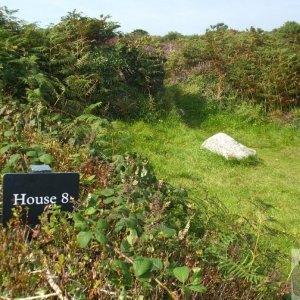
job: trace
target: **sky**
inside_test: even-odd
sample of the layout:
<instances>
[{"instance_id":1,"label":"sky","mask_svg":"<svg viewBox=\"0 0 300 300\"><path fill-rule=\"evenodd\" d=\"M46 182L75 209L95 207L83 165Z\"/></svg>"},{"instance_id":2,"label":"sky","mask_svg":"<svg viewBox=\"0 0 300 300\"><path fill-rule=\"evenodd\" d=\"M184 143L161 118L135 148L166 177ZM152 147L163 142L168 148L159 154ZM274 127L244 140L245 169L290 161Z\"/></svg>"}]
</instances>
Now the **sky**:
<instances>
[{"instance_id":1,"label":"sky","mask_svg":"<svg viewBox=\"0 0 300 300\"><path fill-rule=\"evenodd\" d=\"M208 26L223 22L231 28L240 30L244 30L253 26L256 28L261 28L268 31L281 26L287 21L293 21L300 22L300 0L83 0L0 0L0 6L6 6L10 9L19 9L15 16L28 22L37 22L37 24L44 27L50 24L59 22L60 18L75 9L87 16L97 18L102 14L111 16L110 20L119 23L121 26L120 31L127 33L137 29L143 29L153 35L164 35L171 31L175 31L185 34L203 34Z\"/></svg>"}]
</instances>

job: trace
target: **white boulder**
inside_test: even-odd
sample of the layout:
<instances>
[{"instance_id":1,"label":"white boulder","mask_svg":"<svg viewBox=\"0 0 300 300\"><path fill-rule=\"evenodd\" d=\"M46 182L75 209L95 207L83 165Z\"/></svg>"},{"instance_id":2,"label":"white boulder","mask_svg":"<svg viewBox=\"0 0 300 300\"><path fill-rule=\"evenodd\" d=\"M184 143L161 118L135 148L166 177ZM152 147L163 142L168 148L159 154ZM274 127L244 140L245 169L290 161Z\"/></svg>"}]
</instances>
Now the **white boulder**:
<instances>
[{"instance_id":1,"label":"white boulder","mask_svg":"<svg viewBox=\"0 0 300 300\"><path fill-rule=\"evenodd\" d=\"M206 149L217 154L221 155L227 159L234 159L241 160L246 158L250 156L254 156L256 155L256 151L245 146L241 144L228 135L224 133L217 133L211 137L204 141L204 142L201 146L201 148Z\"/></svg>"}]
</instances>

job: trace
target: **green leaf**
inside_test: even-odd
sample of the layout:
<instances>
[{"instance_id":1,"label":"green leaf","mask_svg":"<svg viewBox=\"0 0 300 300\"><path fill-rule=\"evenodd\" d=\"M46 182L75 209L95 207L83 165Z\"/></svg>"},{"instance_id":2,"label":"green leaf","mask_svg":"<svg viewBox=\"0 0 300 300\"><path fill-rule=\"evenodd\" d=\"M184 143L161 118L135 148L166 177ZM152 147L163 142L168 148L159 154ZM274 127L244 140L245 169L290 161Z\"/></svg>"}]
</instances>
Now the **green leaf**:
<instances>
[{"instance_id":1,"label":"green leaf","mask_svg":"<svg viewBox=\"0 0 300 300\"><path fill-rule=\"evenodd\" d=\"M123 240L125 241L122 241L121 246L121 251L125 253L129 252L130 250L130 245L127 240Z\"/></svg>"},{"instance_id":2,"label":"green leaf","mask_svg":"<svg viewBox=\"0 0 300 300\"><path fill-rule=\"evenodd\" d=\"M45 164L51 164L52 160L52 156L48 154L44 154L38 157L39 161Z\"/></svg>"},{"instance_id":3,"label":"green leaf","mask_svg":"<svg viewBox=\"0 0 300 300\"><path fill-rule=\"evenodd\" d=\"M89 206L92 200L93 204L95 202L99 199L99 195L97 194L91 194L91 196L89 204Z\"/></svg>"},{"instance_id":4,"label":"green leaf","mask_svg":"<svg viewBox=\"0 0 300 300\"><path fill-rule=\"evenodd\" d=\"M130 217L126 219L125 220L126 227L133 229L136 229L137 227L137 221L135 217L133 216L134 217ZM126 214L127 211L125 210L123 214Z\"/></svg>"},{"instance_id":5,"label":"green leaf","mask_svg":"<svg viewBox=\"0 0 300 300\"><path fill-rule=\"evenodd\" d=\"M189 268L186 266L182 266L184 267L178 267L173 269L173 273L177 280L178 279L181 283L185 283L189 276Z\"/></svg>"},{"instance_id":6,"label":"green leaf","mask_svg":"<svg viewBox=\"0 0 300 300\"><path fill-rule=\"evenodd\" d=\"M77 236L77 241L81 249L82 248L86 248L89 243L93 235L93 233L89 231L81 231Z\"/></svg>"},{"instance_id":7,"label":"green leaf","mask_svg":"<svg viewBox=\"0 0 300 300\"><path fill-rule=\"evenodd\" d=\"M5 131L4 133L4 137L9 137L14 135L14 132L12 131Z\"/></svg>"},{"instance_id":8,"label":"green leaf","mask_svg":"<svg viewBox=\"0 0 300 300\"><path fill-rule=\"evenodd\" d=\"M113 260L111 260L111 267L113 270L117 270L117 269L121 268L121 264L125 262L122 261L117 259Z\"/></svg>"},{"instance_id":9,"label":"green leaf","mask_svg":"<svg viewBox=\"0 0 300 300\"><path fill-rule=\"evenodd\" d=\"M84 217L79 213L75 213L73 216L74 224L75 228L82 230L86 230L88 226L88 224Z\"/></svg>"},{"instance_id":10,"label":"green leaf","mask_svg":"<svg viewBox=\"0 0 300 300\"><path fill-rule=\"evenodd\" d=\"M90 207L86 209L85 212L86 215L92 215L97 211L94 207Z\"/></svg>"},{"instance_id":11,"label":"green leaf","mask_svg":"<svg viewBox=\"0 0 300 300\"><path fill-rule=\"evenodd\" d=\"M194 268L193 269L193 273L191 277L190 281L192 285L197 285L199 284L202 277L202 269L197 267L196 267Z\"/></svg>"},{"instance_id":12,"label":"green leaf","mask_svg":"<svg viewBox=\"0 0 300 300\"><path fill-rule=\"evenodd\" d=\"M189 287L184 286L183 288L184 296L185 299L190 299L192 293L191 289L187 288Z\"/></svg>"},{"instance_id":13,"label":"green leaf","mask_svg":"<svg viewBox=\"0 0 300 300\"><path fill-rule=\"evenodd\" d=\"M119 196L118 197L114 197L114 201L116 204L120 204L124 203L124 198Z\"/></svg>"},{"instance_id":14,"label":"green leaf","mask_svg":"<svg viewBox=\"0 0 300 300\"><path fill-rule=\"evenodd\" d=\"M132 247L134 245L138 238L138 235L136 230L134 229L129 229L129 236L128 234L126 238L128 242Z\"/></svg>"},{"instance_id":15,"label":"green leaf","mask_svg":"<svg viewBox=\"0 0 300 300\"><path fill-rule=\"evenodd\" d=\"M130 266L129 264L124 262L120 260L113 260L111 265L113 270L121 270L122 273L126 280L128 284L132 282L132 275L129 268Z\"/></svg>"},{"instance_id":16,"label":"green leaf","mask_svg":"<svg viewBox=\"0 0 300 300\"><path fill-rule=\"evenodd\" d=\"M169 238L175 236L177 234L176 230L168 227L164 225L160 227L159 230L159 234Z\"/></svg>"},{"instance_id":17,"label":"green leaf","mask_svg":"<svg viewBox=\"0 0 300 300\"><path fill-rule=\"evenodd\" d=\"M114 201L116 197L112 196L114 197L110 197L106 199L102 202L104 202L104 204L109 204L113 202L114 202Z\"/></svg>"},{"instance_id":18,"label":"green leaf","mask_svg":"<svg viewBox=\"0 0 300 300\"><path fill-rule=\"evenodd\" d=\"M0 154L4 154L5 153L12 148L15 147L15 144L9 144L5 146L0 149Z\"/></svg>"},{"instance_id":19,"label":"green leaf","mask_svg":"<svg viewBox=\"0 0 300 300\"><path fill-rule=\"evenodd\" d=\"M126 223L127 222L123 219L119 220L115 225L115 229L113 230L116 232L120 232L123 228Z\"/></svg>"},{"instance_id":20,"label":"green leaf","mask_svg":"<svg viewBox=\"0 0 300 300\"><path fill-rule=\"evenodd\" d=\"M151 270L152 266L152 261L148 258L138 258L134 260L133 265L134 273L136 277L140 277L146 273Z\"/></svg>"},{"instance_id":21,"label":"green leaf","mask_svg":"<svg viewBox=\"0 0 300 300\"><path fill-rule=\"evenodd\" d=\"M26 152L26 156L31 157L37 156L37 152L33 150Z\"/></svg>"},{"instance_id":22,"label":"green leaf","mask_svg":"<svg viewBox=\"0 0 300 300\"><path fill-rule=\"evenodd\" d=\"M115 192L114 189L105 189L101 191L100 194L100 195L105 197L109 197L113 196Z\"/></svg>"},{"instance_id":23,"label":"green leaf","mask_svg":"<svg viewBox=\"0 0 300 300\"><path fill-rule=\"evenodd\" d=\"M109 223L104 219L99 219L97 222L96 226L96 230L101 230L99 231L107 229L109 227Z\"/></svg>"},{"instance_id":24,"label":"green leaf","mask_svg":"<svg viewBox=\"0 0 300 300\"><path fill-rule=\"evenodd\" d=\"M152 271L159 271L163 269L163 264L161 260L157 258L153 258L151 259L152 261Z\"/></svg>"},{"instance_id":25,"label":"green leaf","mask_svg":"<svg viewBox=\"0 0 300 300\"><path fill-rule=\"evenodd\" d=\"M88 176L88 177L84 179L84 183L87 184L92 184L95 178L95 175L92 175Z\"/></svg>"},{"instance_id":26,"label":"green leaf","mask_svg":"<svg viewBox=\"0 0 300 300\"><path fill-rule=\"evenodd\" d=\"M100 244L105 246L108 242L108 239L105 234L104 234L100 231L96 231L95 233L95 237L96 239Z\"/></svg>"},{"instance_id":27,"label":"green leaf","mask_svg":"<svg viewBox=\"0 0 300 300\"><path fill-rule=\"evenodd\" d=\"M14 154L11 156L10 157L8 161L8 164L11 165L12 165L18 161L19 159L20 161L21 156L18 154Z\"/></svg>"},{"instance_id":28,"label":"green leaf","mask_svg":"<svg viewBox=\"0 0 300 300\"><path fill-rule=\"evenodd\" d=\"M193 291L201 293L205 292L207 289L205 286L201 285L190 285L189 288L190 289Z\"/></svg>"}]
</instances>

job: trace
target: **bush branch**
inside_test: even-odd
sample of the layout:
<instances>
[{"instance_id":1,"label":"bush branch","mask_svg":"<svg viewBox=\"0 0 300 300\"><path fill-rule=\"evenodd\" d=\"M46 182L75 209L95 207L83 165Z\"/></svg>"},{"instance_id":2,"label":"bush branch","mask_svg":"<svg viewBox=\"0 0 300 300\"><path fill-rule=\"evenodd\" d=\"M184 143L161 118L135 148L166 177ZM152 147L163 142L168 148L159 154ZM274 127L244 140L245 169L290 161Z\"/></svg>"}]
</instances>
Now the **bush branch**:
<instances>
[{"instance_id":1,"label":"bush branch","mask_svg":"<svg viewBox=\"0 0 300 300\"><path fill-rule=\"evenodd\" d=\"M179 299L176 294L172 291L165 285L159 280L156 278L154 278L154 281L162 288L168 293L173 300L177 300ZM114 250L119 256L123 258L128 262L132 264L133 264L133 260L120 251L119 249L115 248L114 249Z\"/></svg>"}]
</instances>

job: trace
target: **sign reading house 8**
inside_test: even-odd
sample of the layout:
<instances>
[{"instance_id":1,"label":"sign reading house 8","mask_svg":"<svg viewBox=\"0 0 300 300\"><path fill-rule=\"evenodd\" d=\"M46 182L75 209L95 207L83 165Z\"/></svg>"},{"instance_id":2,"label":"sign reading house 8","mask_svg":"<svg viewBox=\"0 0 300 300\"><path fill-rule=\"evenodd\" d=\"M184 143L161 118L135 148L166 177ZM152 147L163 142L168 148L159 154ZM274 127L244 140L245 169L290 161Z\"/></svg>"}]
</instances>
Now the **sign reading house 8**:
<instances>
[{"instance_id":1,"label":"sign reading house 8","mask_svg":"<svg viewBox=\"0 0 300 300\"><path fill-rule=\"evenodd\" d=\"M62 211L72 211L74 201L77 201L79 196L79 173L52 173L47 173L12 174L5 174L3 178L3 224L6 224L13 217L13 209L19 206L22 208L22 217L23 221L30 225L34 225L39 224L39 217L48 205L60 205Z\"/></svg>"}]
</instances>

